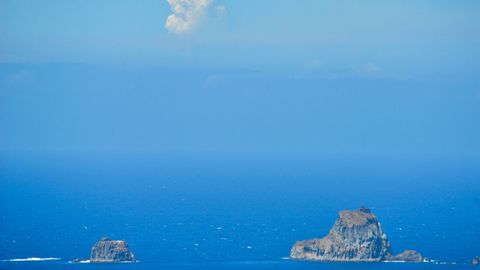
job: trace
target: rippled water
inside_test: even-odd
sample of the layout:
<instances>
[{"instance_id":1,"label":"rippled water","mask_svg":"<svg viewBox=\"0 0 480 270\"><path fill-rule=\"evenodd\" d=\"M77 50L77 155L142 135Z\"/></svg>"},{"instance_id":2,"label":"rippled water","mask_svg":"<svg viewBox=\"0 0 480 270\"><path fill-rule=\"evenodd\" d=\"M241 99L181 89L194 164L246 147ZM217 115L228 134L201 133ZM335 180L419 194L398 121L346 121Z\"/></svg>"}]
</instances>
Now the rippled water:
<instances>
[{"instance_id":1,"label":"rippled water","mask_svg":"<svg viewBox=\"0 0 480 270\"><path fill-rule=\"evenodd\" d=\"M390 263L317 263L279 260L277 261L243 261L196 263L165 263L145 262L121 264L72 264L67 262L19 263L0 263L0 266L5 269L44 269L53 270L84 269L88 270L93 269L114 269L119 270L126 269L137 269L141 270L154 269L167 269L178 270L201 269L253 269L257 270L282 269L326 269L341 270L345 269L354 270L372 269L401 270L441 270L446 269L450 270L461 269L471 269L472 266L463 264L434 264L430 263L414 264Z\"/></svg>"},{"instance_id":2,"label":"rippled water","mask_svg":"<svg viewBox=\"0 0 480 270\"><path fill-rule=\"evenodd\" d=\"M394 160L331 159L308 157L276 158L272 157L172 158L149 156L109 157L77 157L46 158L22 157L4 159L0 164L0 259L40 257L63 258L59 261L37 262L0 262L0 269L281 269L374 269L457 269L469 267L462 264L479 254L480 231L480 202L480 166L460 160ZM296 240L324 236L333 224L339 210L357 208L361 205L369 206L378 217L396 253L412 247L431 259L460 263L456 265L422 264L418 265L386 263L372 264L325 264L294 262L279 259L288 256L291 247ZM112 265L68 264L68 260L88 258L91 246L102 236L128 240L131 249L141 262L133 265Z\"/></svg>"}]
</instances>

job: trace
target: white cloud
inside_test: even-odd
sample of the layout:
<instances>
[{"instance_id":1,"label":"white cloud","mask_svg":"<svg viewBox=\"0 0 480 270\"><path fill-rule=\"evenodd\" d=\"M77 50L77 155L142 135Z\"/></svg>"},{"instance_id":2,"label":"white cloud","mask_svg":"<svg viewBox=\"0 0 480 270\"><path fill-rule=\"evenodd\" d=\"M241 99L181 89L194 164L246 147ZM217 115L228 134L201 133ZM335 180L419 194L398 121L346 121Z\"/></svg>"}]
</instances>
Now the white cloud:
<instances>
[{"instance_id":1,"label":"white cloud","mask_svg":"<svg viewBox=\"0 0 480 270\"><path fill-rule=\"evenodd\" d=\"M178 34L189 32L200 20L204 15L208 7L212 4L213 0L166 0L170 6L173 13L169 15L166 21L165 26L168 31Z\"/></svg>"},{"instance_id":2,"label":"white cloud","mask_svg":"<svg viewBox=\"0 0 480 270\"><path fill-rule=\"evenodd\" d=\"M367 63L367 64L360 66L354 67L352 70L353 74L358 76L365 77L372 77L381 75L383 72L383 70L378 66L372 63Z\"/></svg>"}]
</instances>

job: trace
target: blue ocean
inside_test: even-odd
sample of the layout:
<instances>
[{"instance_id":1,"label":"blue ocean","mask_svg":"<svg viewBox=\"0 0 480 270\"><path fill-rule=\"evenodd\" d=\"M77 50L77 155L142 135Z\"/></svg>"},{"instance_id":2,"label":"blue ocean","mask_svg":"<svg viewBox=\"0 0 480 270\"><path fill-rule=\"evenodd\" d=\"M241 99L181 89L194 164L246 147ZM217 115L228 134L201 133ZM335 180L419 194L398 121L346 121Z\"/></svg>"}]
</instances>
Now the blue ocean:
<instances>
[{"instance_id":1,"label":"blue ocean","mask_svg":"<svg viewBox=\"0 0 480 270\"><path fill-rule=\"evenodd\" d=\"M0 164L0 269L353 269L470 269L469 261L480 253L480 168L477 163L462 159L371 157L347 158L300 154L283 155L279 154L166 154L132 153L65 154L61 153L46 155L28 153L3 155ZM326 236L341 209L354 209L366 205L376 214L389 238L395 254L407 249L416 249L435 262L418 264L384 263L313 263L288 260L290 248L298 240ZM92 245L103 236L126 240L139 262L132 264L90 264L70 263L75 259L88 259ZM48 261L11 261L24 258L56 258Z\"/></svg>"}]
</instances>

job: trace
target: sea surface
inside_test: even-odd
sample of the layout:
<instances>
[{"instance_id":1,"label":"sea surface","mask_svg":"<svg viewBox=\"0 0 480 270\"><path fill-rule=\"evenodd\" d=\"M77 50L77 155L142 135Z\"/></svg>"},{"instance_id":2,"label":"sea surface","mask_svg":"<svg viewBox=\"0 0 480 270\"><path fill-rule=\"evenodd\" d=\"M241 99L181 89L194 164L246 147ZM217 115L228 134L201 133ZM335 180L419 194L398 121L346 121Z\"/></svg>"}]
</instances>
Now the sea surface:
<instances>
[{"instance_id":1,"label":"sea surface","mask_svg":"<svg viewBox=\"0 0 480 270\"><path fill-rule=\"evenodd\" d=\"M448 269L450 270L475 269L475 267L465 264L461 265L421 264L383 263L321 263L288 261L276 261L266 260L264 261L241 261L221 262L167 263L144 262L124 264L72 264L65 262L58 262L14 263L0 263L1 269L26 269L53 270L57 269L60 270L67 269L78 270L101 269L109 270L110 269L121 270L140 269L138 270L157 269L172 269L179 270L202 269L253 269L257 270L286 269L288 270L293 269L324 269L341 270L345 269L354 270L374 269L399 270L441 270Z\"/></svg>"},{"instance_id":2,"label":"sea surface","mask_svg":"<svg viewBox=\"0 0 480 270\"><path fill-rule=\"evenodd\" d=\"M470 269L468 262L480 253L480 166L477 160L467 158L409 157L357 157L269 154L250 155L127 153L62 153L48 154L0 154L0 269L393 269ZM366 205L377 215L396 253L408 248L417 250L438 263L411 264L389 263L311 263L287 260L290 248L298 240L325 236L333 224L339 210L354 209ZM91 246L103 236L126 240L140 262L133 264L71 264L71 259L88 259ZM46 261L11 261L11 259L40 258L59 258Z\"/></svg>"}]
</instances>

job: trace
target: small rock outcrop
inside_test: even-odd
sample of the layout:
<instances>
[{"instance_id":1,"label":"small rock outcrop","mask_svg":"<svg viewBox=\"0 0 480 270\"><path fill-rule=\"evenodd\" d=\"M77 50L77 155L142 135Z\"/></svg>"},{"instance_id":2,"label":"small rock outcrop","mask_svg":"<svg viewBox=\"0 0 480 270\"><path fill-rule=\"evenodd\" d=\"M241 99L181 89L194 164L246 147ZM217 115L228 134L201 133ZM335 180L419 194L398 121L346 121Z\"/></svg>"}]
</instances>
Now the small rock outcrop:
<instances>
[{"instance_id":1,"label":"small rock outcrop","mask_svg":"<svg viewBox=\"0 0 480 270\"><path fill-rule=\"evenodd\" d=\"M339 212L339 217L327 236L321 239L315 239L300 241L295 244L291 250L291 258L296 259L326 261L380 261L388 259L391 255L391 249L390 244L375 215L373 215L369 209L361 207L360 209L351 211L348 210Z\"/></svg>"},{"instance_id":2,"label":"small rock outcrop","mask_svg":"<svg viewBox=\"0 0 480 270\"><path fill-rule=\"evenodd\" d=\"M126 241L120 240L112 240L106 237L103 237L97 242L93 245L91 252L90 262L95 263L106 263L129 262L135 262L135 258L133 253L128 249L128 245Z\"/></svg>"},{"instance_id":3,"label":"small rock outcrop","mask_svg":"<svg viewBox=\"0 0 480 270\"><path fill-rule=\"evenodd\" d=\"M480 256L475 257L472 261L472 265L479 266L480 264Z\"/></svg>"},{"instance_id":4,"label":"small rock outcrop","mask_svg":"<svg viewBox=\"0 0 480 270\"><path fill-rule=\"evenodd\" d=\"M412 262L424 262L428 260L424 257L418 252L414 250L406 250L400 254L390 257L389 260L393 261Z\"/></svg>"},{"instance_id":5,"label":"small rock outcrop","mask_svg":"<svg viewBox=\"0 0 480 270\"><path fill-rule=\"evenodd\" d=\"M291 250L290 255L291 259L320 261L339 262L368 262L391 261L419 262L424 261L423 256L417 252L412 250L408 250L396 256L392 256L391 245L382 229L381 225L376 216L368 208L362 207L360 209L354 210L344 210L339 213L339 217L334 224L327 236L320 239L314 239L299 241L295 243Z\"/></svg>"}]
</instances>

